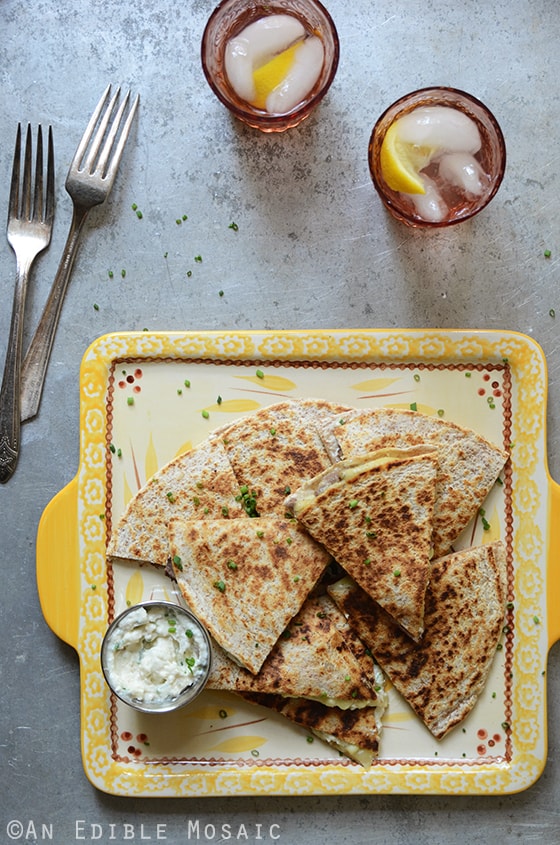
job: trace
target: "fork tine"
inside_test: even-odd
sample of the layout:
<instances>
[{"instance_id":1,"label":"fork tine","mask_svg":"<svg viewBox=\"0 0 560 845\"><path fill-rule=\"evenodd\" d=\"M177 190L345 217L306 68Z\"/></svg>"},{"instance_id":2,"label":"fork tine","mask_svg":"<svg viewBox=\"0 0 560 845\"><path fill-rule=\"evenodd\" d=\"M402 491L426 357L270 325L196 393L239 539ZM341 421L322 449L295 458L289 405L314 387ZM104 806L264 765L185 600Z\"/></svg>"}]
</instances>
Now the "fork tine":
<instances>
[{"instance_id":1,"label":"fork tine","mask_svg":"<svg viewBox=\"0 0 560 845\"><path fill-rule=\"evenodd\" d=\"M43 215L43 146L42 127L38 124L37 135L37 146L35 168L35 182L32 215L34 219L41 220Z\"/></svg>"},{"instance_id":2,"label":"fork tine","mask_svg":"<svg viewBox=\"0 0 560 845\"><path fill-rule=\"evenodd\" d=\"M19 213L19 195L20 173L21 147L21 124L18 123L12 170L12 175L10 187L9 207L8 214L9 218L17 218Z\"/></svg>"},{"instance_id":3,"label":"fork tine","mask_svg":"<svg viewBox=\"0 0 560 845\"><path fill-rule=\"evenodd\" d=\"M130 92L129 90L119 107L113 119L110 130L107 137L100 154L97 166L102 176L105 177L107 168L107 163L109 160L114 142L119 129L123 114L127 106L130 99Z\"/></svg>"},{"instance_id":4,"label":"fork tine","mask_svg":"<svg viewBox=\"0 0 560 845\"><path fill-rule=\"evenodd\" d=\"M98 128L91 142L91 146L83 163L83 169L92 174L98 166L97 158L105 136L107 129L120 94L120 87L118 87L110 101L102 117Z\"/></svg>"},{"instance_id":5,"label":"fork tine","mask_svg":"<svg viewBox=\"0 0 560 845\"><path fill-rule=\"evenodd\" d=\"M71 169L75 167L80 168L81 163L94 131L95 127L109 95L111 87L110 83L105 90L95 109L83 135L80 141L71 165Z\"/></svg>"},{"instance_id":6,"label":"fork tine","mask_svg":"<svg viewBox=\"0 0 560 845\"><path fill-rule=\"evenodd\" d=\"M52 126L49 125L48 138L47 167L46 201L44 213L44 221L51 226L54 218L55 198L55 176L54 153L54 147Z\"/></svg>"},{"instance_id":7,"label":"fork tine","mask_svg":"<svg viewBox=\"0 0 560 845\"><path fill-rule=\"evenodd\" d=\"M137 94L133 102L121 132L117 145L114 151L106 173L105 177L109 182L115 177L124 149L139 102L140 98ZM128 92L126 101L128 101L130 92Z\"/></svg>"},{"instance_id":8,"label":"fork tine","mask_svg":"<svg viewBox=\"0 0 560 845\"><path fill-rule=\"evenodd\" d=\"M28 123L26 135L26 143L24 157L24 167L22 191L21 204L21 218L27 220L31 220L31 212L32 214L31 201L32 171L32 136L31 125Z\"/></svg>"}]
</instances>

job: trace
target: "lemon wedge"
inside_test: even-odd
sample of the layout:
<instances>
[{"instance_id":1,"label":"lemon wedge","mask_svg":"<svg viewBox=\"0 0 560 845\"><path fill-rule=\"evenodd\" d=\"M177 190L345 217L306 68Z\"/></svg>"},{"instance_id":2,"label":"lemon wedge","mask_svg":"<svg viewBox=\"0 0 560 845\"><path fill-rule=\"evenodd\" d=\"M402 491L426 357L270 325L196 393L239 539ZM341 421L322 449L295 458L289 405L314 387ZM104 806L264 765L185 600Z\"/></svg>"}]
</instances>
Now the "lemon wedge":
<instances>
[{"instance_id":1,"label":"lemon wedge","mask_svg":"<svg viewBox=\"0 0 560 845\"><path fill-rule=\"evenodd\" d=\"M288 74L294 62L296 52L301 43L298 42L280 53L258 68L253 73L253 81L255 88L255 96L253 100L253 104L256 108L265 109L268 96L282 83Z\"/></svg>"},{"instance_id":2,"label":"lemon wedge","mask_svg":"<svg viewBox=\"0 0 560 845\"><path fill-rule=\"evenodd\" d=\"M420 172L429 162L435 151L430 147L422 147L402 141L398 134L398 120L390 126L385 135L380 152L380 164L383 177L387 185L394 191L411 194L425 194L425 189Z\"/></svg>"}]
</instances>

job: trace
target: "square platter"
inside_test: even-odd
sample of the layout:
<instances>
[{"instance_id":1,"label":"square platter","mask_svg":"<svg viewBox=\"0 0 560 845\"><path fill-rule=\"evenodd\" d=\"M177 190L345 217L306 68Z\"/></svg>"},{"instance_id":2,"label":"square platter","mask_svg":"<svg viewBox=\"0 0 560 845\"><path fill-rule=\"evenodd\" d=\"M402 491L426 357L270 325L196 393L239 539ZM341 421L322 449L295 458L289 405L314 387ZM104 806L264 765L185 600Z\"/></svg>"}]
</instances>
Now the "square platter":
<instances>
[{"instance_id":1,"label":"square platter","mask_svg":"<svg viewBox=\"0 0 560 845\"><path fill-rule=\"evenodd\" d=\"M80 378L80 461L76 476L47 506L40 522L37 543L37 579L43 613L51 629L79 652L81 679L81 739L85 774L98 789L112 794L156 796L281 795L399 793L502 794L524 790L537 780L546 762L546 665L549 647L560 637L560 614L552 598L559 581L560 489L548 473L546 457L546 362L538 345L524 335L510 332L414 330L313 330L276 332L147 332L109 334L95 341L83 356ZM483 693L466 720L437 742L389 683L378 757L368 771L280 716L228 693L205 691L192 705L169 715L144 715L115 700L104 683L98 655L106 626L126 606L152 597L181 602L175 584L158 568L129 561L107 561L106 540L133 494L166 462L205 439L216 428L286 398L321 398L361 409L377 407L410 408L470 427L512 455L486 502L484 518L476 517L460 537L457 548L503 539L508 555L508 610L502 639Z\"/></svg>"}]
</instances>

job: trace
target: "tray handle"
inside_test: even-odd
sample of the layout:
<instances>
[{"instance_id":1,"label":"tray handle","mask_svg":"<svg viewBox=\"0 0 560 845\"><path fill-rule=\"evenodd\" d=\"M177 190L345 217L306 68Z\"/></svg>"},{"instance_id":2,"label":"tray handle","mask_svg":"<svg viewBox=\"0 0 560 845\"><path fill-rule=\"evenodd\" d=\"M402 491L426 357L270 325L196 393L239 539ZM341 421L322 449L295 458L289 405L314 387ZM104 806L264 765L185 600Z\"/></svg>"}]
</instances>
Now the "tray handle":
<instances>
[{"instance_id":1,"label":"tray handle","mask_svg":"<svg viewBox=\"0 0 560 845\"><path fill-rule=\"evenodd\" d=\"M36 560L37 585L42 612L48 625L57 636L76 649L78 641L79 617L80 574L78 565L77 492L77 477L58 493L49 503L43 512L38 526Z\"/></svg>"},{"instance_id":2,"label":"tray handle","mask_svg":"<svg viewBox=\"0 0 560 845\"><path fill-rule=\"evenodd\" d=\"M560 594L560 485L551 479L549 485L549 511L548 515L549 537L547 568L547 610L548 626L549 648L560 639L560 604L559 600Z\"/></svg>"}]
</instances>

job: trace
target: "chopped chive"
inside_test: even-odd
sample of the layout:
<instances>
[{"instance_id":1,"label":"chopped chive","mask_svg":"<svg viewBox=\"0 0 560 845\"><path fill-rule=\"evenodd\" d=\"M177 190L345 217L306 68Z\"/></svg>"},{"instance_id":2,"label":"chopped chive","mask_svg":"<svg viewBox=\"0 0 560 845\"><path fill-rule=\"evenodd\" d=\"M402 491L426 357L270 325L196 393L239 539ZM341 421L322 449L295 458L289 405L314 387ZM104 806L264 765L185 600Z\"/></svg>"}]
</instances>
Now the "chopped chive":
<instances>
[{"instance_id":1,"label":"chopped chive","mask_svg":"<svg viewBox=\"0 0 560 845\"><path fill-rule=\"evenodd\" d=\"M264 379L264 374L261 369L257 369L256 372L256 377L260 379Z\"/></svg>"},{"instance_id":2,"label":"chopped chive","mask_svg":"<svg viewBox=\"0 0 560 845\"><path fill-rule=\"evenodd\" d=\"M215 581L213 585L216 589L223 593L224 593L226 588L225 583L221 580L217 581Z\"/></svg>"},{"instance_id":3,"label":"chopped chive","mask_svg":"<svg viewBox=\"0 0 560 845\"><path fill-rule=\"evenodd\" d=\"M550 258L552 253L550 249L545 249L544 252L544 257L546 258Z\"/></svg>"},{"instance_id":4,"label":"chopped chive","mask_svg":"<svg viewBox=\"0 0 560 845\"><path fill-rule=\"evenodd\" d=\"M229 228L236 232L237 232L239 228L237 223L233 222L231 222L228 227Z\"/></svg>"},{"instance_id":5,"label":"chopped chive","mask_svg":"<svg viewBox=\"0 0 560 845\"><path fill-rule=\"evenodd\" d=\"M134 398L132 397L128 397L127 399L127 403L130 407L131 406L134 404Z\"/></svg>"},{"instance_id":6,"label":"chopped chive","mask_svg":"<svg viewBox=\"0 0 560 845\"><path fill-rule=\"evenodd\" d=\"M205 409L203 409L201 413L203 418L206 419L208 419L210 415L209 412Z\"/></svg>"}]
</instances>

